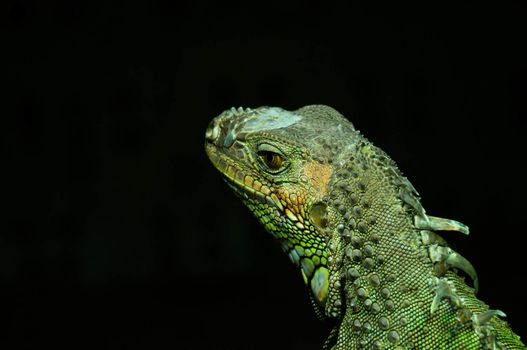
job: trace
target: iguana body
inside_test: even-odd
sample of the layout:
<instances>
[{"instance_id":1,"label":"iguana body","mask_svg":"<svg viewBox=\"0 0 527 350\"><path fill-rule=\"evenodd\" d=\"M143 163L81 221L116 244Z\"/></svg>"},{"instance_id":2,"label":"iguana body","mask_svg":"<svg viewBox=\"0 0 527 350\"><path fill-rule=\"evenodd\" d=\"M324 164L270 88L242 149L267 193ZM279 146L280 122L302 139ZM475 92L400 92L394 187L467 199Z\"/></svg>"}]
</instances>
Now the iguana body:
<instances>
[{"instance_id":1,"label":"iguana body","mask_svg":"<svg viewBox=\"0 0 527 350\"><path fill-rule=\"evenodd\" d=\"M471 264L451 249L435 231L452 230L468 233L467 227L455 221L428 216L420 203L417 192L388 156L362 136L351 123L330 107L315 104L290 112L279 108L231 109L213 120L206 132L206 151L215 167L224 175L228 183L270 233L274 235L300 271L311 292L317 313L335 325L324 347L331 349L525 349L519 338L500 317L505 316L500 310L492 310L475 296L475 290L467 285L457 273L461 270L473 279L473 284L477 289L477 276Z\"/></svg>"}]
</instances>

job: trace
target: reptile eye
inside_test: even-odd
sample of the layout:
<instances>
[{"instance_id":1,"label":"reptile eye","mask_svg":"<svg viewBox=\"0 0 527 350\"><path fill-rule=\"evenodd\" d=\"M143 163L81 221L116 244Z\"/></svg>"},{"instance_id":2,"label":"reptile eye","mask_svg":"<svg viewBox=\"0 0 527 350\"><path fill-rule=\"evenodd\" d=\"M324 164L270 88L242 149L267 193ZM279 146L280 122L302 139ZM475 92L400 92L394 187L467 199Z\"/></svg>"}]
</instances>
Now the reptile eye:
<instances>
[{"instance_id":1,"label":"reptile eye","mask_svg":"<svg viewBox=\"0 0 527 350\"><path fill-rule=\"evenodd\" d=\"M281 166L283 162L283 160L282 156L277 153L268 151L259 151L258 154L267 167L268 166L271 170L278 170Z\"/></svg>"}]
</instances>

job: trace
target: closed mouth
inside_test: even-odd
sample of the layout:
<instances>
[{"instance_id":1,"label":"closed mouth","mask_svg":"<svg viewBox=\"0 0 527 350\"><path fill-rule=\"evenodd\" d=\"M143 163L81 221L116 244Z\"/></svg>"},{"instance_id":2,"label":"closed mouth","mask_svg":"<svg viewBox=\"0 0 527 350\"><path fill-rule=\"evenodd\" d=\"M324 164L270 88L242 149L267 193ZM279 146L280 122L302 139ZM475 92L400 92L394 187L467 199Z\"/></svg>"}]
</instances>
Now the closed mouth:
<instances>
[{"instance_id":1,"label":"closed mouth","mask_svg":"<svg viewBox=\"0 0 527 350\"><path fill-rule=\"evenodd\" d=\"M218 150L217 146L207 142L205 146L207 155L216 169L218 169L228 182L238 193L248 195L253 198L257 198L264 201L266 196L270 195L271 192L269 188L253 178L252 176L246 175L248 172L235 165L232 159Z\"/></svg>"}]
</instances>

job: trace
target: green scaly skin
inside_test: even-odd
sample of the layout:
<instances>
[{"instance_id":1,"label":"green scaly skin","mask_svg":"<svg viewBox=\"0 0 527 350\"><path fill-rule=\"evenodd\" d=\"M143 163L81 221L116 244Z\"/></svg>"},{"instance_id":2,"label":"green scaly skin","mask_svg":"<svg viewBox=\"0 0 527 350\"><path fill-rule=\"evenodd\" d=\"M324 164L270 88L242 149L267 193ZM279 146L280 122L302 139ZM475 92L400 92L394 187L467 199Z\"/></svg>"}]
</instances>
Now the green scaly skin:
<instances>
[{"instance_id":1,"label":"green scaly skin","mask_svg":"<svg viewBox=\"0 0 527 350\"><path fill-rule=\"evenodd\" d=\"M449 248L447 244L435 231L457 231L468 234L468 228L459 222L427 215L420 203L418 193L386 154L367 140L338 112L327 106L313 105L291 112L279 108L233 109L226 111L212 121L206 133L206 151L213 164L224 176L229 185L264 226L280 243L300 272L311 293L317 314L335 325L323 348L331 349L526 349L524 345L501 318L506 315L499 310L492 310L475 296L477 277L475 270L467 260ZM461 270L472 279L471 288L458 274Z\"/></svg>"}]
</instances>

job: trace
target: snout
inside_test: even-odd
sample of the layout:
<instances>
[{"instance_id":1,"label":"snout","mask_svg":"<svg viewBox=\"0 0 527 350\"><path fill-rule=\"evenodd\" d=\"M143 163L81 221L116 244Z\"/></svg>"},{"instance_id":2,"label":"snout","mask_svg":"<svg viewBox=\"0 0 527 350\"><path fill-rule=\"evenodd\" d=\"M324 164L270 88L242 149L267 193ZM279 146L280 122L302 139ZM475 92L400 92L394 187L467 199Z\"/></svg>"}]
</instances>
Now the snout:
<instances>
[{"instance_id":1,"label":"snout","mask_svg":"<svg viewBox=\"0 0 527 350\"><path fill-rule=\"evenodd\" d=\"M214 118L209 124L207 128L205 134L205 140L211 143L216 144L220 134L220 123L218 119L219 118Z\"/></svg>"}]
</instances>

